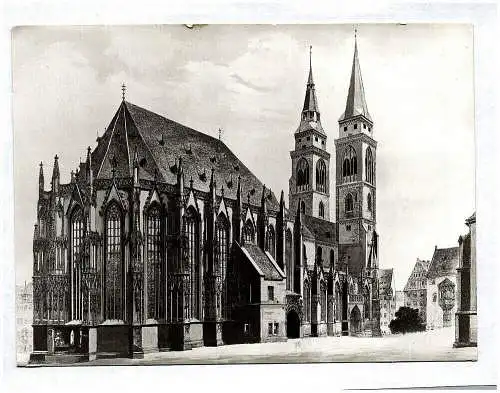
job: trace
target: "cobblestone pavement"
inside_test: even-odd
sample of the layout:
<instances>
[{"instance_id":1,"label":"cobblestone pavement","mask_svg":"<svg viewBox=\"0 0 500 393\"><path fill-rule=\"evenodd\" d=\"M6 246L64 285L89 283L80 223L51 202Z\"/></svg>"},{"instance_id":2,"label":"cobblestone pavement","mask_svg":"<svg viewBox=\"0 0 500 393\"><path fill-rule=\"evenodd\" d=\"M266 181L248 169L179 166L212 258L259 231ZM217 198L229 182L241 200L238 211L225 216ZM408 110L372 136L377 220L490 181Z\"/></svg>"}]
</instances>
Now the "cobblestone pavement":
<instances>
[{"instance_id":1,"label":"cobblestone pavement","mask_svg":"<svg viewBox=\"0 0 500 393\"><path fill-rule=\"evenodd\" d=\"M189 351L146 354L144 359L98 359L85 365L104 365L121 364L125 365L168 364L219 364L242 363L290 363L313 362L380 362L403 361L461 361L477 359L477 348L453 348L454 334L453 328L446 328L437 330L403 335L388 335L381 338L363 337L330 337L295 339L286 342L274 343L231 345L216 348L210 347L197 348Z\"/></svg>"}]
</instances>

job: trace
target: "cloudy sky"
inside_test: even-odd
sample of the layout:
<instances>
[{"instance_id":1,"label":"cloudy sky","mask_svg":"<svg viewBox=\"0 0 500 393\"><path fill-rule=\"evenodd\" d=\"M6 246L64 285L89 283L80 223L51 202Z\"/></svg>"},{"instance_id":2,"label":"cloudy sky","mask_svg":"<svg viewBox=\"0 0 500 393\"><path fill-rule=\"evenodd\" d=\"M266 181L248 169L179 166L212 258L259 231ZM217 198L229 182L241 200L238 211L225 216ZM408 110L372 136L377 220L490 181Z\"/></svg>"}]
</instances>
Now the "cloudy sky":
<instances>
[{"instance_id":1,"label":"cloudy sky","mask_svg":"<svg viewBox=\"0 0 500 393\"><path fill-rule=\"evenodd\" d=\"M334 140L338 135L338 119L345 107L354 44L353 25L240 26L207 26L191 29L182 26L17 28L13 33L13 81L16 283L31 277L33 225L35 221L39 162L44 161L46 184L50 182L54 154L59 154L62 182L69 182L69 174L85 156L87 146L95 147L96 134L102 135L120 103L122 82L127 84L127 100L215 137L219 128L223 129L222 139L261 180L277 192L283 188L287 195L291 164L289 155L303 102L308 69L309 44L313 46L313 69L323 126L328 136L328 150L334 156ZM394 268L397 288L403 287L417 257L430 260L435 247L455 247L459 235L465 232L464 219L474 211L474 120L472 27L464 25L385 25L358 25L358 47L368 107L374 121L374 137L378 141L377 166L377 225L380 236L380 266ZM332 159L330 171L336 170Z\"/></svg>"}]
</instances>

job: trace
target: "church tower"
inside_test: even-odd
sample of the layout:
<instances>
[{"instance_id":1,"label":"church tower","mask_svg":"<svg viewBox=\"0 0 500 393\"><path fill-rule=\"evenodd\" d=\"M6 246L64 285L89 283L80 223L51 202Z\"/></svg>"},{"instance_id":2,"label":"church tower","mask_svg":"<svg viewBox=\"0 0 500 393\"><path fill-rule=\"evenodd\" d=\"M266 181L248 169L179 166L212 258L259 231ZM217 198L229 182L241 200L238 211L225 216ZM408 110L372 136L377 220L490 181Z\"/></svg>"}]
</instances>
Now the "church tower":
<instances>
[{"instance_id":1,"label":"church tower","mask_svg":"<svg viewBox=\"0 0 500 393\"><path fill-rule=\"evenodd\" d=\"M365 97L359 61L356 35L355 37L354 55L345 111L339 119L339 138L335 140L336 152L336 214L339 234L340 256L349 267L349 271L353 273L360 273L366 266L371 243L376 224L376 142L373 138L373 122L368 110Z\"/></svg>"},{"instance_id":2,"label":"church tower","mask_svg":"<svg viewBox=\"0 0 500 393\"><path fill-rule=\"evenodd\" d=\"M312 70L311 57L311 47L310 49L310 65L305 97L299 126L294 135L295 139L295 148L290 154L292 161L292 174L289 181L289 211L296 212L300 201L300 211L307 215L329 220L329 167L330 155L326 150L327 137L322 127Z\"/></svg>"}]
</instances>

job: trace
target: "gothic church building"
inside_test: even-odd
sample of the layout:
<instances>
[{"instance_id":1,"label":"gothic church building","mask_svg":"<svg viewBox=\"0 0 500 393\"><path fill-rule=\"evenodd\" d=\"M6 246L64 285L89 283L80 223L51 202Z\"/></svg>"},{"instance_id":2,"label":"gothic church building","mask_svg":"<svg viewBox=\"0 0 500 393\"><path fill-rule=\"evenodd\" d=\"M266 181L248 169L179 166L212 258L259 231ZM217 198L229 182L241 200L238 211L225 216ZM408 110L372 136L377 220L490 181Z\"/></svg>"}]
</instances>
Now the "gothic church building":
<instances>
[{"instance_id":1,"label":"gothic church building","mask_svg":"<svg viewBox=\"0 0 500 393\"><path fill-rule=\"evenodd\" d=\"M92 360L98 357L140 357L149 352L238 343L269 342L309 336L380 334L380 324L377 269L378 239L376 228L376 143L373 137L373 124L365 99L356 43L345 110L339 120L339 134L335 142L335 210L330 204L330 155L327 151L328 137L322 126L312 69L310 65L305 98L291 158L288 208L282 191L279 198L240 161L223 142L123 100L94 150L88 148L86 160L73 172L69 183L61 184L57 154L48 191L42 164L40 164L37 216L33 240L33 362L59 361L66 357L73 361Z\"/></svg>"}]
</instances>

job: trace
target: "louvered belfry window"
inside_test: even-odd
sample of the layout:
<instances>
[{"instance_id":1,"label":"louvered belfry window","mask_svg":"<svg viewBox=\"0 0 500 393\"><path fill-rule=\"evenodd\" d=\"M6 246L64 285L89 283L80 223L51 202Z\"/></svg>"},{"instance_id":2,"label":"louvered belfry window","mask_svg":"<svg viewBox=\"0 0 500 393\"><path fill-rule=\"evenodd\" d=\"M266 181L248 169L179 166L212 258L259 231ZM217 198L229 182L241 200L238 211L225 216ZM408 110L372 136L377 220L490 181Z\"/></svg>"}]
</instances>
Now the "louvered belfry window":
<instances>
[{"instance_id":1,"label":"louvered belfry window","mask_svg":"<svg viewBox=\"0 0 500 393\"><path fill-rule=\"evenodd\" d=\"M108 208L106 214L106 239L105 292L105 315L106 319L119 320L123 320L123 272L122 249L121 238L122 230L121 211L116 203L112 203Z\"/></svg>"}]
</instances>

